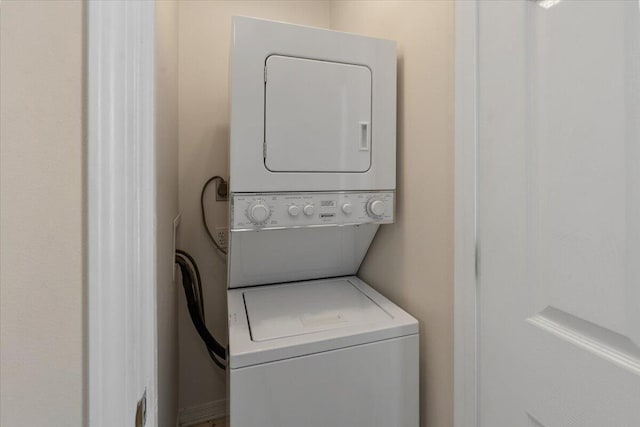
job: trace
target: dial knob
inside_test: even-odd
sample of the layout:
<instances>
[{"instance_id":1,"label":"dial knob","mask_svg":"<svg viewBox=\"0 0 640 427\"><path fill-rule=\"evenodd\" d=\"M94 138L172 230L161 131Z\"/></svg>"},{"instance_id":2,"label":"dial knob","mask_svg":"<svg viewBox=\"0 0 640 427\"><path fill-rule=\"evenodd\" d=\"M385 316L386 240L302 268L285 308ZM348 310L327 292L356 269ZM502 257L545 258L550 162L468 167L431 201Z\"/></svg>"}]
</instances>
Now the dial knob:
<instances>
[{"instance_id":1,"label":"dial knob","mask_svg":"<svg viewBox=\"0 0 640 427\"><path fill-rule=\"evenodd\" d=\"M367 206L367 211L370 216L377 218L381 217L385 211L385 202L379 199L373 198L368 201Z\"/></svg>"},{"instance_id":2,"label":"dial knob","mask_svg":"<svg viewBox=\"0 0 640 427\"><path fill-rule=\"evenodd\" d=\"M315 209L314 205L310 204L308 204L304 206L303 211L306 216L310 216L314 214L315 210Z\"/></svg>"},{"instance_id":3,"label":"dial knob","mask_svg":"<svg viewBox=\"0 0 640 427\"><path fill-rule=\"evenodd\" d=\"M289 205L288 211L289 215L293 217L297 217L298 216L300 212L300 208L299 207L295 205L291 205L290 207Z\"/></svg>"},{"instance_id":4,"label":"dial knob","mask_svg":"<svg viewBox=\"0 0 640 427\"><path fill-rule=\"evenodd\" d=\"M349 203L344 203L341 208L344 214L348 215L352 213L353 209L352 210L352 205Z\"/></svg>"},{"instance_id":5,"label":"dial knob","mask_svg":"<svg viewBox=\"0 0 640 427\"><path fill-rule=\"evenodd\" d=\"M263 200L256 200L250 204L246 212L247 216L252 223L256 224L260 224L266 221L270 217L271 213L270 209Z\"/></svg>"}]
</instances>

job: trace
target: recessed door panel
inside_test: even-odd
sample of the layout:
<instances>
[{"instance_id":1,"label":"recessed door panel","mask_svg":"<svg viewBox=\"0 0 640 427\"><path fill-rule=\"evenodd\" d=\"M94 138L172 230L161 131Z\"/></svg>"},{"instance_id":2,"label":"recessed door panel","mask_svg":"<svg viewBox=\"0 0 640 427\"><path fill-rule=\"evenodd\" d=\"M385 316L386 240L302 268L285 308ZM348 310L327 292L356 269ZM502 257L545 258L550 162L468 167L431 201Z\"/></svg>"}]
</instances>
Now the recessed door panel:
<instances>
[{"instance_id":1,"label":"recessed door panel","mask_svg":"<svg viewBox=\"0 0 640 427\"><path fill-rule=\"evenodd\" d=\"M478 2L478 109L478 263L479 426L530 426L633 427L640 426L640 183L640 10L636 1L531 1L523 2Z\"/></svg>"},{"instance_id":2,"label":"recessed door panel","mask_svg":"<svg viewBox=\"0 0 640 427\"><path fill-rule=\"evenodd\" d=\"M371 167L371 70L364 66L275 55L271 55L267 60L265 74L265 166L272 172L364 172Z\"/></svg>"}]
</instances>

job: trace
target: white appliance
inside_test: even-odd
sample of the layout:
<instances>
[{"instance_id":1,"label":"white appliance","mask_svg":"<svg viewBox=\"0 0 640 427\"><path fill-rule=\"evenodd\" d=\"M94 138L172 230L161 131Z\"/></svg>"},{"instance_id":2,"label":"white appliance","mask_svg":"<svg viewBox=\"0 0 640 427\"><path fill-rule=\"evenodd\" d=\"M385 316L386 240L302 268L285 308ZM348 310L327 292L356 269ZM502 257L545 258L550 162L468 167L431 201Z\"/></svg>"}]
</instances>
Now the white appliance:
<instances>
[{"instance_id":1,"label":"white appliance","mask_svg":"<svg viewBox=\"0 0 640 427\"><path fill-rule=\"evenodd\" d=\"M418 322L355 276L379 225L394 222L395 159L396 43L349 34L236 16L233 21L231 69L230 229L228 271L229 348L228 353L229 422L231 427L275 427L376 426L417 427L419 423L418 388Z\"/></svg>"}]
</instances>

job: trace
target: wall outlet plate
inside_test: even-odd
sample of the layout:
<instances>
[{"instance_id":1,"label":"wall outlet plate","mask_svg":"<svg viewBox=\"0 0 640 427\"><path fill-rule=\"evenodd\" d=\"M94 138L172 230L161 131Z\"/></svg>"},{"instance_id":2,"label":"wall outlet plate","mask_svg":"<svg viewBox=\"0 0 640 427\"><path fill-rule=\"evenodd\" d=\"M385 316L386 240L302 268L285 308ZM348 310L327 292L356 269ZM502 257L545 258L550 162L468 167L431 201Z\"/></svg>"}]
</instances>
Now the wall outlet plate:
<instances>
[{"instance_id":1,"label":"wall outlet plate","mask_svg":"<svg viewBox=\"0 0 640 427\"><path fill-rule=\"evenodd\" d=\"M215 180L215 193L216 201L227 201L229 200L229 196L228 192L229 188L228 184L228 180L223 183L219 180Z\"/></svg>"},{"instance_id":2,"label":"wall outlet plate","mask_svg":"<svg viewBox=\"0 0 640 427\"><path fill-rule=\"evenodd\" d=\"M214 239L215 237L216 242L221 248L225 248L227 247L228 237L228 228L226 227L216 227L214 234Z\"/></svg>"}]
</instances>

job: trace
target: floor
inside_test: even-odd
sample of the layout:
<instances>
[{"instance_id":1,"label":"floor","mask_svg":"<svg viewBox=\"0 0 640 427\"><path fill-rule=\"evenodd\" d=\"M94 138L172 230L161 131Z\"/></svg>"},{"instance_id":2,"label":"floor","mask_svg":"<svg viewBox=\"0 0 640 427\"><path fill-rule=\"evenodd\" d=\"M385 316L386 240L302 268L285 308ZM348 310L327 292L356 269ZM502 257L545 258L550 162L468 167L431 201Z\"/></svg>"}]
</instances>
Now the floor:
<instances>
[{"instance_id":1,"label":"floor","mask_svg":"<svg viewBox=\"0 0 640 427\"><path fill-rule=\"evenodd\" d=\"M191 426L192 427L225 427L226 425L224 419L220 419L216 420L211 420L206 422Z\"/></svg>"}]
</instances>

